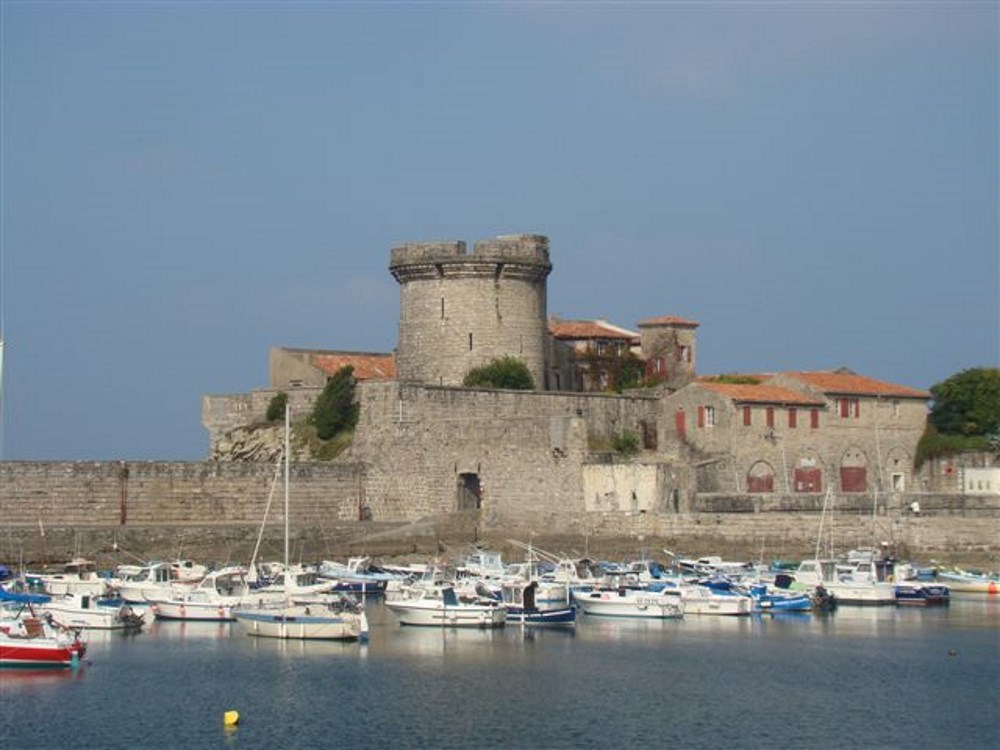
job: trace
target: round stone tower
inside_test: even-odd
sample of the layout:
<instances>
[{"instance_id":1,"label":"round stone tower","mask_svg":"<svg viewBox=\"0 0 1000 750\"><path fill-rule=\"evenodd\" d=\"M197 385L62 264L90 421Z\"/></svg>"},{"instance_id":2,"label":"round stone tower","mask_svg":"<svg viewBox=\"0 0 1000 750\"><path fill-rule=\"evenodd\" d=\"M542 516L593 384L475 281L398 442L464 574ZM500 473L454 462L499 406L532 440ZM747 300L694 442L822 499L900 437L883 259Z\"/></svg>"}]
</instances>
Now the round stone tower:
<instances>
[{"instance_id":1,"label":"round stone tower","mask_svg":"<svg viewBox=\"0 0 1000 750\"><path fill-rule=\"evenodd\" d=\"M546 389L547 294L546 279L551 270L547 237L536 235L504 235L492 240L476 242L473 254L468 254L463 241L411 243L392 248L390 270L400 285L401 295L398 345L396 355L397 377L401 380L444 385L461 385L467 372L498 357L513 356L525 362L539 390Z\"/></svg>"}]
</instances>

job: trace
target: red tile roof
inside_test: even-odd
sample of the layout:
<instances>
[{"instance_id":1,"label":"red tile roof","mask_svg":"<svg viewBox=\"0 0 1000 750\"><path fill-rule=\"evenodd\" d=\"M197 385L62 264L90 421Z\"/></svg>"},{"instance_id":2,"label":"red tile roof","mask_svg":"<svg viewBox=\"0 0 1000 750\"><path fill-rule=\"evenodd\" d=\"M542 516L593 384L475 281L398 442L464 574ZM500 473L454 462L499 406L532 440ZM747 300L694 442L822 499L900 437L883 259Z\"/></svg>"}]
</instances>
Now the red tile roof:
<instances>
[{"instance_id":1,"label":"red tile roof","mask_svg":"<svg viewBox=\"0 0 1000 750\"><path fill-rule=\"evenodd\" d=\"M825 402L816 399L805 394L788 388L767 385L721 383L701 380L698 385L709 390L720 394L735 402L742 403L794 404L798 405L823 406Z\"/></svg>"},{"instance_id":2,"label":"red tile roof","mask_svg":"<svg viewBox=\"0 0 1000 750\"><path fill-rule=\"evenodd\" d=\"M848 372L820 371L816 372L789 372L784 374L789 377L798 379L828 394L843 394L926 399L930 398L930 392L886 382Z\"/></svg>"},{"instance_id":3,"label":"red tile roof","mask_svg":"<svg viewBox=\"0 0 1000 750\"><path fill-rule=\"evenodd\" d=\"M694 328L700 326L699 322L675 316L662 316L643 320L638 323L639 327L670 325L682 327L689 327Z\"/></svg>"},{"instance_id":4,"label":"red tile roof","mask_svg":"<svg viewBox=\"0 0 1000 750\"><path fill-rule=\"evenodd\" d=\"M396 369L394 355L350 352L332 352L321 354L313 354L313 364L328 375L333 375L345 366L353 366L353 377L358 380L392 379L396 377Z\"/></svg>"},{"instance_id":5,"label":"red tile roof","mask_svg":"<svg viewBox=\"0 0 1000 750\"><path fill-rule=\"evenodd\" d=\"M636 337L622 331L604 326L595 321L552 321L549 325L549 329L552 335L559 339L617 339L633 341Z\"/></svg>"}]
</instances>

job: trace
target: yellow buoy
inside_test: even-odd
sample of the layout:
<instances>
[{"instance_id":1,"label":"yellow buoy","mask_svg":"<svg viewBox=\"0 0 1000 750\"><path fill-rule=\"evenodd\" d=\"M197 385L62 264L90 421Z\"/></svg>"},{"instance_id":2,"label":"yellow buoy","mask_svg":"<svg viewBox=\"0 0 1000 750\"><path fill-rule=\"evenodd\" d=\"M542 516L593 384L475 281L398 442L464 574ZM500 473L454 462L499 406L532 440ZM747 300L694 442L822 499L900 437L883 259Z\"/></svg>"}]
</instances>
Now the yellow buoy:
<instances>
[{"instance_id":1,"label":"yellow buoy","mask_svg":"<svg viewBox=\"0 0 1000 750\"><path fill-rule=\"evenodd\" d=\"M239 715L238 711L231 710L224 713L224 725L228 727L233 727L239 724Z\"/></svg>"}]
</instances>

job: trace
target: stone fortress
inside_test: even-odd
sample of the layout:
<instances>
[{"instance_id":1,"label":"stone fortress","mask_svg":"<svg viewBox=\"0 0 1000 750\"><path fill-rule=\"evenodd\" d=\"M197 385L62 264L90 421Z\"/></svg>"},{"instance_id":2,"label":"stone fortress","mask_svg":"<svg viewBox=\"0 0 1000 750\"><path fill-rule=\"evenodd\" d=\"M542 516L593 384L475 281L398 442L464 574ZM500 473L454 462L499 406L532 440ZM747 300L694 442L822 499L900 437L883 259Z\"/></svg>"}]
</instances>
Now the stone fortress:
<instances>
[{"instance_id":1,"label":"stone fortress","mask_svg":"<svg viewBox=\"0 0 1000 750\"><path fill-rule=\"evenodd\" d=\"M559 320L547 312L547 280L553 269L545 236L512 234L467 246L461 242L413 243L393 248L389 268L400 287L399 347L391 353L273 348L269 354L269 384L249 393L203 396L202 421L209 433L210 453L205 461L0 462L0 559L63 563L81 552L108 566L122 561L122 550L149 558L184 555L217 562L247 562L261 537L268 555L282 548L281 511L267 513L276 488L280 427L260 428L274 395L285 392L296 418L304 417L329 378L346 365L353 366L361 415L349 448L334 461L313 460L305 447L293 444L291 514L296 557L306 561L357 554L432 555L474 541L513 551L510 540L531 541L543 549L614 557L663 551L762 558L809 556L815 548L822 518L823 541L840 551L889 539L902 554L994 566L1000 528L1000 483L992 456L961 456L912 465L927 413L928 393L846 371L761 373L708 377L697 374L697 322L672 315L641 320L635 331L601 320ZM533 375L534 391L463 388L468 370L505 355L521 359Z\"/></svg>"},{"instance_id":2,"label":"stone fortress","mask_svg":"<svg viewBox=\"0 0 1000 750\"><path fill-rule=\"evenodd\" d=\"M408 521L437 514L471 513L481 534L508 529L565 531L566 535L640 528L655 536L679 518L704 513L818 512L827 498L861 518L904 511L918 494L927 508L935 505L934 493L952 494L976 467L931 466L921 475L914 470L914 454L926 423L928 392L843 371L789 372L707 378L697 376L697 322L669 315L639 322L638 333L601 321L558 321L547 313L547 280L552 268L546 236L507 235L476 243L471 253L464 242L411 243L392 248L389 269L401 288L398 348L391 354L274 348L270 353L270 386L248 394L203 397L202 413L216 461L233 458L232 430L262 418L273 395L285 391L295 412L303 416L329 377L346 364L354 366L361 417L350 450L336 462L350 467L358 480L356 513L359 520ZM533 392L463 388L467 371L506 355L525 362L537 386ZM615 359L631 354L643 367L647 386L616 393L605 388ZM626 455L611 449L628 432L637 437L639 452ZM954 501L941 499L940 510L954 512Z\"/></svg>"}]
</instances>

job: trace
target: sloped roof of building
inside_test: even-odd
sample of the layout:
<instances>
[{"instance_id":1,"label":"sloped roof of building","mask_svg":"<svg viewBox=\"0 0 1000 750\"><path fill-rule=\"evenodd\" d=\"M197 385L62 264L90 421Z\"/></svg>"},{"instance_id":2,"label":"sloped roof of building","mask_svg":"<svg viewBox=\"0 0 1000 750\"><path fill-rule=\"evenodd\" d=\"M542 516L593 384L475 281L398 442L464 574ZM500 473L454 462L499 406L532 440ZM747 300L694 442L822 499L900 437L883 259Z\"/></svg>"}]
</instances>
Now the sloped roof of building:
<instances>
[{"instance_id":1,"label":"sloped roof of building","mask_svg":"<svg viewBox=\"0 0 1000 750\"><path fill-rule=\"evenodd\" d=\"M670 315L651 318L638 322L639 327L647 327L671 325L681 327L687 327L694 328L700 325L698 322L680 317Z\"/></svg>"},{"instance_id":2,"label":"sloped roof of building","mask_svg":"<svg viewBox=\"0 0 1000 750\"><path fill-rule=\"evenodd\" d=\"M353 377L358 380L392 379L396 377L396 366L393 354L382 354L358 352L325 352L313 354L313 364L328 375L333 375L346 366L353 366Z\"/></svg>"},{"instance_id":3,"label":"sloped roof of building","mask_svg":"<svg viewBox=\"0 0 1000 750\"><path fill-rule=\"evenodd\" d=\"M698 380L698 386L717 393L737 403L787 404L807 406L823 406L824 402L799 391L779 386L743 383L723 383L704 380Z\"/></svg>"},{"instance_id":4,"label":"sloped roof of building","mask_svg":"<svg viewBox=\"0 0 1000 750\"><path fill-rule=\"evenodd\" d=\"M797 379L827 394L855 395L926 399L930 398L930 392L887 382L856 374L848 370L831 371L791 372L782 373L787 377Z\"/></svg>"},{"instance_id":5,"label":"sloped roof of building","mask_svg":"<svg viewBox=\"0 0 1000 750\"><path fill-rule=\"evenodd\" d=\"M613 327L601 321L576 321L554 320L549 322L549 329L552 335L559 339L577 340L584 339L618 339L632 341L638 337L634 334L617 327Z\"/></svg>"}]
</instances>

